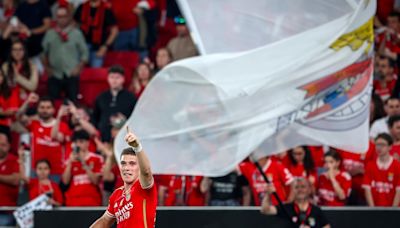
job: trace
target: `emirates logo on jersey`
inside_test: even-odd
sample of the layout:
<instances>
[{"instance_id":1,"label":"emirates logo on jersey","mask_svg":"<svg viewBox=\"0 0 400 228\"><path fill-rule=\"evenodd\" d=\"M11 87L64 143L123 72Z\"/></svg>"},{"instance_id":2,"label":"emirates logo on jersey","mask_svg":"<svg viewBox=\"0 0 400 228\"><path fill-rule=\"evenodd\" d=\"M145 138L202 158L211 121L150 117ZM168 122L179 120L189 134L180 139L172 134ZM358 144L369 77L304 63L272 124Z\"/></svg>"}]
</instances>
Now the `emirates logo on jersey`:
<instances>
[{"instance_id":1,"label":"emirates logo on jersey","mask_svg":"<svg viewBox=\"0 0 400 228\"><path fill-rule=\"evenodd\" d=\"M130 216L130 211L133 207L133 203L131 202L129 202L129 203L125 205L121 208L119 208L117 212L115 214L117 221L117 223L119 223L129 218Z\"/></svg>"}]
</instances>

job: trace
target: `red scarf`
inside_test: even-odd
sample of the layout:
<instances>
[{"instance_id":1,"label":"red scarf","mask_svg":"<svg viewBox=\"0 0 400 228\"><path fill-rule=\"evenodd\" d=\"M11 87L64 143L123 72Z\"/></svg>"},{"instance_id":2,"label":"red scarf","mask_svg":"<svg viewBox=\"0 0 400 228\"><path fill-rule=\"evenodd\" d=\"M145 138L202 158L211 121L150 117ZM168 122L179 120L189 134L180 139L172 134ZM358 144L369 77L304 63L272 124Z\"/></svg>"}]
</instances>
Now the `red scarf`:
<instances>
[{"instance_id":1,"label":"red scarf","mask_svg":"<svg viewBox=\"0 0 400 228\"><path fill-rule=\"evenodd\" d=\"M89 33L89 29L92 28L92 35L91 40L93 44L101 44L102 40L103 28L104 19L105 15L105 11L108 7L106 6L108 6L104 1L100 1L100 3L93 18L91 16L90 12L91 10L90 1L85 2L82 7L81 20L81 28L84 33L87 34Z\"/></svg>"},{"instance_id":2,"label":"red scarf","mask_svg":"<svg viewBox=\"0 0 400 228\"><path fill-rule=\"evenodd\" d=\"M57 26L53 26L55 27L53 28L56 33L60 36L60 38L63 42L67 42L68 40L68 32L64 30Z\"/></svg>"}]
</instances>

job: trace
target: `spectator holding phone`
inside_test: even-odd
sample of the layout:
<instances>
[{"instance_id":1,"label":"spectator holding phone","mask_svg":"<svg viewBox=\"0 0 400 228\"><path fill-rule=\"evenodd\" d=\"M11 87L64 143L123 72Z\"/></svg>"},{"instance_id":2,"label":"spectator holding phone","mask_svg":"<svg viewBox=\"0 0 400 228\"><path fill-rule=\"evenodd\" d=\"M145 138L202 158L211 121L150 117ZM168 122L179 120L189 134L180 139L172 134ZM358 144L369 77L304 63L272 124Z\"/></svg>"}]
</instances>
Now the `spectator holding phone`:
<instances>
[{"instance_id":1,"label":"spectator holding phone","mask_svg":"<svg viewBox=\"0 0 400 228\"><path fill-rule=\"evenodd\" d=\"M74 132L72 139L74 149L66 163L62 179L63 184L70 186L65 194L66 198L65 206L102 206L102 198L100 188L99 186L103 161L101 156L91 152L88 150L89 142L89 135L86 131L82 130L80 131Z\"/></svg>"},{"instance_id":2,"label":"spectator holding phone","mask_svg":"<svg viewBox=\"0 0 400 228\"><path fill-rule=\"evenodd\" d=\"M50 172L51 168L50 162L46 159L42 159L37 161L35 167L35 171L37 178L31 178L26 175L25 168L26 170L25 163L24 146L21 146L18 151L19 159L20 174L21 178L27 185L28 190L29 194L29 200L32 200L41 195L46 194L51 197L50 202L53 206L61 206L63 202L63 196L61 191L57 183L49 179Z\"/></svg>"}]
</instances>

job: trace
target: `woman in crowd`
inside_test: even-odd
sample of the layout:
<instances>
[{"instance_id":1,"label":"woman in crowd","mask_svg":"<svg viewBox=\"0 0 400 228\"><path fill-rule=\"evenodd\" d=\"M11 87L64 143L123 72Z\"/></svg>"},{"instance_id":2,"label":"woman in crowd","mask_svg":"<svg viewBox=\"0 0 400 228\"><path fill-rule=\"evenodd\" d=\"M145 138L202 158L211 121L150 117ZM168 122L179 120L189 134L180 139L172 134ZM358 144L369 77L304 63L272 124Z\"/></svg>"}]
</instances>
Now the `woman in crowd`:
<instances>
[{"instance_id":1,"label":"woman in crowd","mask_svg":"<svg viewBox=\"0 0 400 228\"><path fill-rule=\"evenodd\" d=\"M39 77L37 69L35 65L29 60L25 45L22 41L18 40L12 43L11 48L11 52L7 61L3 64L2 69L8 79L12 88L16 86L20 88L20 98L25 101L27 97L30 92L34 92L38 86Z\"/></svg>"},{"instance_id":2,"label":"woman in crowd","mask_svg":"<svg viewBox=\"0 0 400 228\"><path fill-rule=\"evenodd\" d=\"M341 158L339 154L335 150L331 150L326 153L324 157L324 166L326 171L320 175L318 182L318 187L319 205L324 206L345 206L351 191L351 176L346 172L341 171L339 168L341 163Z\"/></svg>"},{"instance_id":3,"label":"woman in crowd","mask_svg":"<svg viewBox=\"0 0 400 228\"><path fill-rule=\"evenodd\" d=\"M138 99L150 81L153 75L151 69L148 64L144 63L140 63L142 64L139 64L132 78L132 81L129 90L134 93L134 94Z\"/></svg>"}]
</instances>

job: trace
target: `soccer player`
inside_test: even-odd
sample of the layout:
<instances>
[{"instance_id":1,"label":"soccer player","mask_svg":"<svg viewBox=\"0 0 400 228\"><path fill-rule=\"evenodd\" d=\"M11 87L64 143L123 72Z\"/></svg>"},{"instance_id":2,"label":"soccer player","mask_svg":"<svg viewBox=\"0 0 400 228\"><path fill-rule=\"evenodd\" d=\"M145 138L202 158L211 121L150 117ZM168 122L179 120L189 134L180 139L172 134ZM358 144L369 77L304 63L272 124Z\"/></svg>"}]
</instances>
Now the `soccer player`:
<instances>
[{"instance_id":1,"label":"soccer player","mask_svg":"<svg viewBox=\"0 0 400 228\"><path fill-rule=\"evenodd\" d=\"M391 147L393 143L392 138L387 133L382 133L377 136L375 140L376 154L377 152L377 159L369 162L366 166L364 178L363 187L365 190L365 196L369 206L384 206L388 207L393 206L398 207L400 200L400 165L398 161L393 158L390 154Z\"/></svg>"},{"instance_id":2,"label":"soccer player","mask_svg":"<svg viewBox=\"0 0 400 228\"><path fill-rule=\"evenodd\" d=\"M121 174L125 185L117 189L114 192L110 197L108 207L106 211L91 227L92 228L111 227L116 220L117 224L117 227L133 227L137 228L144 227L154 227L156 213L157 197L157 193L149 161L138 139L127 127L127 135L125 136L125 140L130 147L123 150L120 159Z\"/></svg>"}]
</instances>

